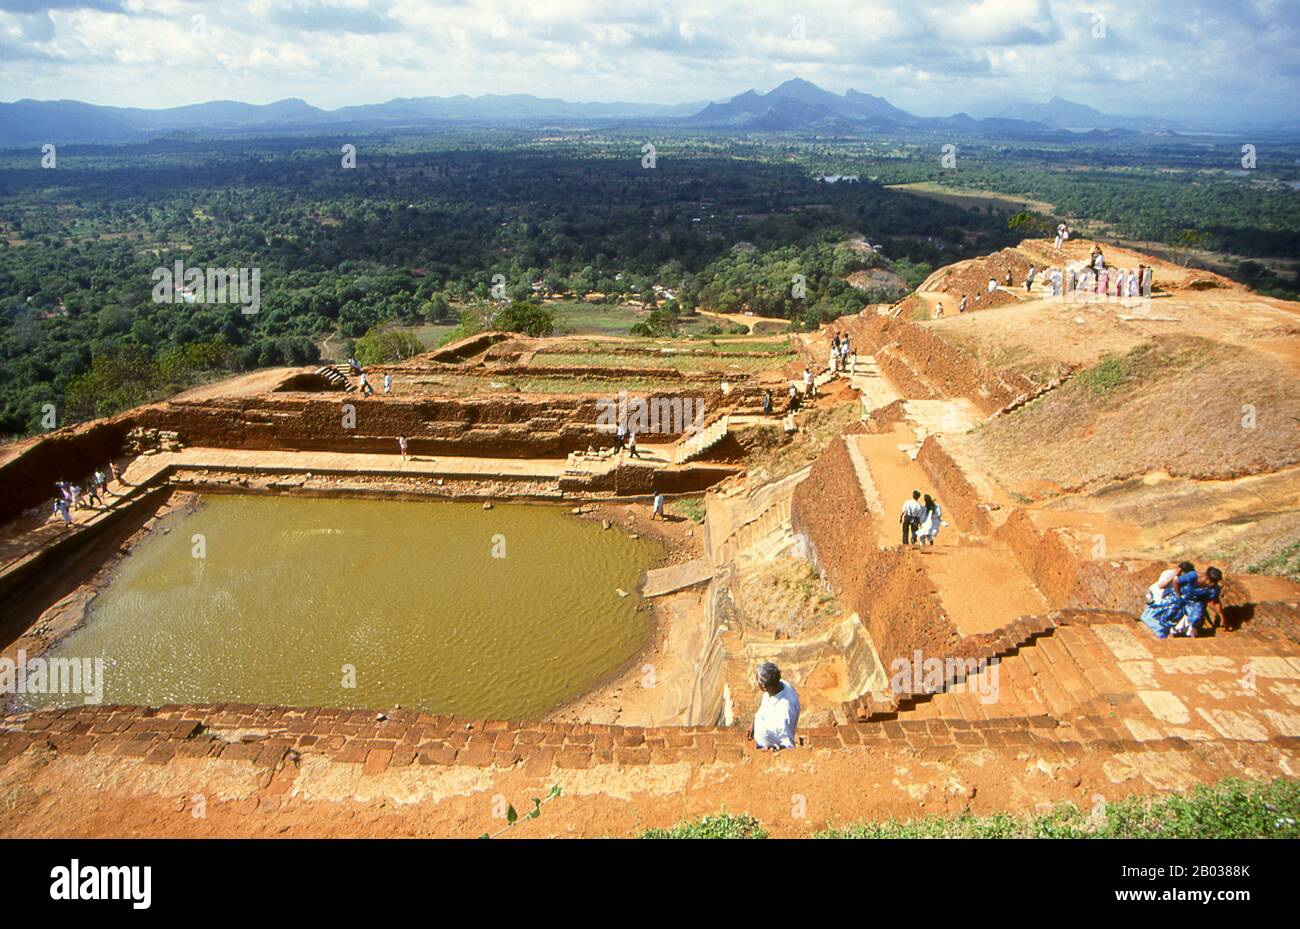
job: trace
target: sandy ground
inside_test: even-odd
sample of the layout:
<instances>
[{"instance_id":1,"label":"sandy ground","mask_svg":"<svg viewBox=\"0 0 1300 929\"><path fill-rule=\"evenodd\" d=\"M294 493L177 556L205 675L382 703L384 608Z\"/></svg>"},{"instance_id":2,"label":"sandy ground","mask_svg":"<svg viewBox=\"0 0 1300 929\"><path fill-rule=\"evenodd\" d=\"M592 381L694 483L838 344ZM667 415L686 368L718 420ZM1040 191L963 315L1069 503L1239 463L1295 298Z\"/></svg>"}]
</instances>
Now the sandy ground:
<instances>
[{"instance_id":1,"label":"sandy ground","mask_svg":"<svg viewBox=\"0 0 1300 929\"><path fill-rule=\"evenodd\" d=\"M501 830L506 802L524 810L556 784L562 796L544 806L541 816L505 833L510 838L635 836L645 829L722 811L752 813L775 836L806 836L828 825L890 817L909 818L935 814L1043 811L1066 801L1085 809L1130 795L1161 793L1226 772L1262 777L1296 776L1296 752L1257 742L1199 743L1174 751L1099 753L980 748L936 753L897 746L882 750L804 750L775 754L750 752L742 762L598 767L530 777L521 769L406 766L368 777L360 764L335 764L311 757L270 772L249 762L176 759L164 766L129 758L28 752L0 769L0 836L188 837L473 837Z\"/></svg>"}]
</instances>

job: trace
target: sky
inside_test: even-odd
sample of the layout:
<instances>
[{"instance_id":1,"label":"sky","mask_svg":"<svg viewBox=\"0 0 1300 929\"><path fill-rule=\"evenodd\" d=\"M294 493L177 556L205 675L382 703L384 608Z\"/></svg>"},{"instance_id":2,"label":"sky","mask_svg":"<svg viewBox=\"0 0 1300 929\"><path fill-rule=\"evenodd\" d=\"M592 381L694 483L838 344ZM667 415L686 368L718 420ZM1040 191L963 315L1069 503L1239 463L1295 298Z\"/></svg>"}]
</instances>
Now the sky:
<instances>
[{"instance_id":1,"label":"sky","mask_svg":"<svg viewBox=\"0 0 1300 929\"><path fill-rule=\"evenodd\" d=\"M701 0L695 3L575 0L83 0L0 0L0 99L74 99L101 104L159 108L225 98L261 103L294 96L326 109L401 97L520 92L578 100L674 103L728 98L752 87L764 91L795 75L838 93L854 87L922 115L949 115L994 100L1063 97L1118 115L1300 123L1300 0L816 0Z\"/></svg>"}]
</instances>

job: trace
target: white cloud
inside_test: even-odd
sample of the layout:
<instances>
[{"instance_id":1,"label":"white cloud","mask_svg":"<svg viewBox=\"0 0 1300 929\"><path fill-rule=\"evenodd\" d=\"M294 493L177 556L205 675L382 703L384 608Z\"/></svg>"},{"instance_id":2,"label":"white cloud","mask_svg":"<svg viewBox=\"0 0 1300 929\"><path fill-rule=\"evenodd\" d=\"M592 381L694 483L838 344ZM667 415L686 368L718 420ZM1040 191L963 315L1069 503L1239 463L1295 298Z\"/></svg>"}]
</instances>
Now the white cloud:
<instances>
[{"instance_id":1,"label":"white cloud","mask_svg":"<svg viewBox=\"0 0 1300 929\"><path fill-rule=\"evenodd\" d=\"M670 102L727 97L753 86L764 90L794 73L839 92L851 86L925 113L952 113L974 99L1064 96L1113 112L1161 114L1202 112L1296 117L1295 99L1300 99L1300 17L1293 2L1264 0L820 0L815 4L769 0L717 0L706 5L665 0L616 5L594 0L117 0L0 0L0 79L8 99L69 97L103 103L161 107L229 95L259 103L292 95L326 107L408 96L517 91L584 100L616 99ZM198 39L191 34L193 15L206 16L208 32ZM1105 38L1092 36L1096 16L1105 16Z\"/></svg>"}]
</instances>

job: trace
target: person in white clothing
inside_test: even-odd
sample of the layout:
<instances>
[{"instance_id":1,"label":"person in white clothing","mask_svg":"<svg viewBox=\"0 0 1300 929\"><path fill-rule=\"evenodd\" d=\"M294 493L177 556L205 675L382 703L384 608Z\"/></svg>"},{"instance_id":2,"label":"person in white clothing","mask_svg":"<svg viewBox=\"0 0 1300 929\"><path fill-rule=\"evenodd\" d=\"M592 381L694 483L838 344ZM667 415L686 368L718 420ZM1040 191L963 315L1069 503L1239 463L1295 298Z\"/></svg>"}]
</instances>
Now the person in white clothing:
<instances>
[{"instance_id":1,"label":"person in white clothing","mask_svg":"<svg viewBox=\"0 0 1300 929\"><path fill-rule=\"evenodd\" d=\"M921 501L921 491L913 491L912 498L904 503L899 520L902 527L902 545L907 545L920 542L919 533L922 520L925 514L925 509Z\"/></svg>"},{"instance_id":2,"label":"person in white clothing","mask_svg":"<svg viewBox=\"0 0 1300 929\"><path fill-rule=\"evenodd\" d=\"M795 734L801 709L798 696L792 685L781 680L780 670L773 662L765 662L757 670L757 683L763 694L755 714L753 725L747 733L758 749L780 750L795 747Z\"/></svg>"},{"instance_id":3,"label":"person in white clothing","mask_svg":"<svg viewBox=\"0 0 1300 929\"><path fill-rule=\"evenodd\" d=\"M1168 594L1177 592L1178 586L1176 579L1181 575L1195 571L1194 565L1189 562L1182 562L1175 568L1170 568L1161 573L1157 581L1148 588L1145 599L1148 604L1160 603Z\"/></svg>"},{"instance_id":4,"label":"person in white clothing","mask_svg":"<svg viewBox=\"0 0 1300 929\"><path fill-rule=\"evenodd\" d=\"M924 494L924 509L923 522L918 537L920 544L933 546L938 533L942 525L942 511L936 500L929 494Z\"/></svg>"}]
</instances>

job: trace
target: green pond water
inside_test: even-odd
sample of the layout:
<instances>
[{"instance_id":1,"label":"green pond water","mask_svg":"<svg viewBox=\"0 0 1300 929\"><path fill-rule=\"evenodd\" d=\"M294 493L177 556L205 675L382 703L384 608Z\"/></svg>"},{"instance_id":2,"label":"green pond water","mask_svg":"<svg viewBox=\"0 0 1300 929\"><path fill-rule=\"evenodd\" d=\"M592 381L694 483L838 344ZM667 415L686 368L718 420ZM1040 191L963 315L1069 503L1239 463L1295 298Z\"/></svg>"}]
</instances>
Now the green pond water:
<instances>
[{"instance_id":1,"label":"green pond water","mask_svg":"<svg viewBox=\"0 0 1300 929\"><path fill-rule=\"evenodd\" d=\"M634 592L643 573L661 553L661 546L572 516L562 508L538 505L420 502L213 495L203 499L196 512L165 517L155 532L139 544L92 606L87 622L46 654L57 657L104 658L104 703L148 704L220 702L383 708L399 705L438 713L499 718L534 718L581 694L637 653L649 634L649 615ZM79 704L81 696L26 696L27 705ZM202 535L203 557L195 557L196 535Z\"/></svg>"}]
</instances>

